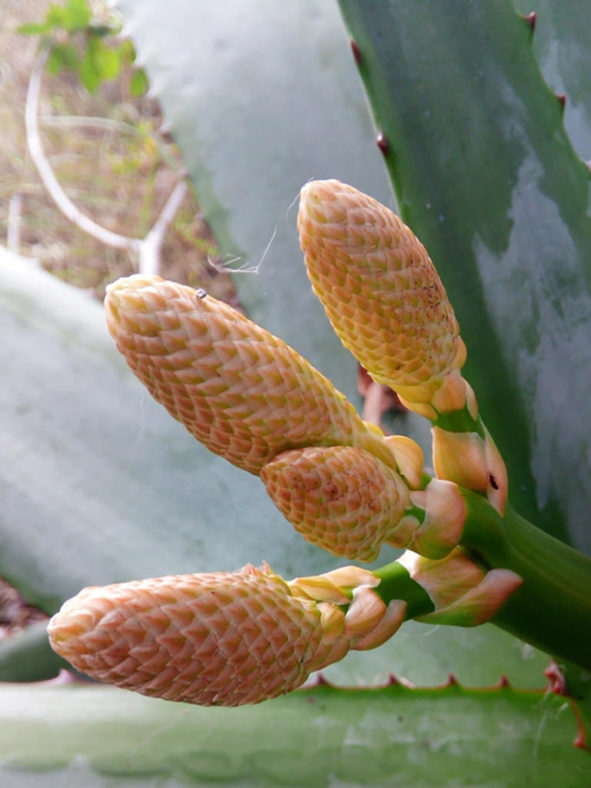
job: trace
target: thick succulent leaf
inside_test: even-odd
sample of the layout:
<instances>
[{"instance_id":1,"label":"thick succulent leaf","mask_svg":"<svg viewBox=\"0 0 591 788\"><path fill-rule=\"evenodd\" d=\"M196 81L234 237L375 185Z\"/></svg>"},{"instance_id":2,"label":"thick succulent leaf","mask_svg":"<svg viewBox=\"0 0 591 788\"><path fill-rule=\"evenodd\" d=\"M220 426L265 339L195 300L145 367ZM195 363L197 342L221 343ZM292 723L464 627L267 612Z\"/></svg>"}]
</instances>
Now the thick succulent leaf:
<instances>
[{"instance_id":1,"label":"thick succulent leaf","mask_svg":"<svg viewBox=\"0 0 591 788\"><path fill-rule=\"evenodd\" d=\"M69 665L50 648L47 636L45 622L39 622L14 635L0 639L0 681L24 682L39 681L55 677L63 669L68 669Z\"/></svg>"},{"instance_id":2,"label":"thick succulent leaf","mask_svg":"<svg viewBox=\"0 0 591 788\"><path fill-rule=\"evenodd\" d=\"M591 218L589 214L589 171L573 150L563 127L561 104L542 80L531 46L531 28L507 0L494 3L381 0L340 0L344 15L361 54L360 68L377 123L389 144L386 159L405 218L429 248L456 309L470 354L465 372L475 388L487 422L510 468L510 497L520 512L584 550L591 550L589 426L591 422Z\"/></svg>"},{"instance_id":3,"label":"thick succulent leaf","mask_svg":"<svg viewBox=\"0 0 591 788\"><path fill-rule=\"evenodd\" d=\"M460 786L559 786L577 788L588 783L589 756L571 745L577 731L572 707L558 696L504 689L470 690L456 686L431 690L410 690L398 685L376 690L339 691L324 685L253 707L207 709L157 701L121 691L96 687L4 686L0 688L0 775L4 784L13 788L60 785L119 786L241 785L304 785L318 787L339 784L365 785Z\"/></svg>"},{"instance_id":4,"label":"thick succulent leaf","mask_svg":"<svg viewBox=\"0 0 591 788\"><path fill-rule=\"evenodd\" d=\"M591 161L591 85L590 81L591 67L591 17L587 0L536 0L535 5L528 0L515 0L515 6L522 14L528 14L534 10L536 14L534 45L534 50L545 80L554 92L565 97L564 123L570 139L579 156L587 161Z\"/></svg>"}]
</instances>

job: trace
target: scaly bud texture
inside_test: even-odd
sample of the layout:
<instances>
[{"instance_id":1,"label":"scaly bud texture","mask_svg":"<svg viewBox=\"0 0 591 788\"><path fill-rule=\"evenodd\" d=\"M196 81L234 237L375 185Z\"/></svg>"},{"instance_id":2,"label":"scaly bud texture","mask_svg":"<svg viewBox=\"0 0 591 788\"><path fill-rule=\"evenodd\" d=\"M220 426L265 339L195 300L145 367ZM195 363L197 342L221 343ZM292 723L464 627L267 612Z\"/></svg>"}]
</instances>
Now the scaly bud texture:
<instances>
[{"instance_id":1,"label":"scaly bud texture","mask_svg":"<svg viewBox=\"0 0 591 788\"><path fill-rule=\"evenodd\" d=\"M350 648L367 648L372 636L376 646L396 631L404 616L405 603L384 604L372 589L378 582L369 572L371 585L362 583L346 593L328 576L304 579L301 589L293 580L293 589L266 565L259 569L248 566L235 573L218 572L159 578L85 589L68 601L49 623L48 632L52 648L80 671L96 679L151 696L197 704L232 706L258 702L290 691L301 685L312 671L343 657ZM347 612L331 600L336 598L340 604L348 604ZM353 574L364 571L351 566ZM314 594L312 580L320 591Z\"/></svg>"},{"instance_id":2,"label":"scaly bud texture","mask_svg":"<svg viewBox=\"0 0 591 788\"><path fill-rule=\"evenodd\" d=\"M211 450L238 466L255 474L279 452L296 447L314 445L358 445L374 452L396 468L396 462L381 434L362 421L346 398L323 376L292 348L227 305L199 291L155 276L136 275L119 280L108 287L105 304L108 329L128 364L154 397L199 440Z\"/></svg>"},{"instance_id":3,"label":"scaly bud texture","mask_svg":"<svg viewBox=\"0 0 591 788\"><path fill-rule=\"evenodd\" d=\"M388 208L354 188L335 180L309 182L301 189L298 228L308 273L315 293L321 300L336 333L376 381L394 388L409 407L431 417L436 413L429 404L448 377L453 379L452 390L459 389L460 399L452 396L451 409L461 408L466 400L465 385L458 372L465 360L465 347L459 335L458 324L443 286L426 250L408 227ZM445 409L447 397L440 397L439 409Z\"/></svg>"},{"instance_id":4,"label":"scaly bud texture","mask_svg":"<svg viewBox=\"0 0 591 788\"><path fill-rule=\"evenodd\" d=\"M336 555L370 562L377 557L384 542L403 547L408 545L412 534L398 527L404 511L410 504L408 488L400 476L370 453L355 447L312 447L288 451L280 454L263 468L261 477L270 496L282 513L307 540Z\"/></svg>"},{"instance_id":5,"label":"scaly bud texture","mask_svg":"<svg viewBox=\"0 0 591 788\"><path fill-rule=\"evenodd\" d=\"M434 479L422 490L410 490L402 477L371 454L355 447L311 447L281 453L263 468L260 474L270 496L282 513L307 540L336 555L366 561L375 560L384 543L400 548L408 547L430 558L442 558L458 545L462 535L466 516L465 500L453 482Z\"/></svg>"}]
</instances>

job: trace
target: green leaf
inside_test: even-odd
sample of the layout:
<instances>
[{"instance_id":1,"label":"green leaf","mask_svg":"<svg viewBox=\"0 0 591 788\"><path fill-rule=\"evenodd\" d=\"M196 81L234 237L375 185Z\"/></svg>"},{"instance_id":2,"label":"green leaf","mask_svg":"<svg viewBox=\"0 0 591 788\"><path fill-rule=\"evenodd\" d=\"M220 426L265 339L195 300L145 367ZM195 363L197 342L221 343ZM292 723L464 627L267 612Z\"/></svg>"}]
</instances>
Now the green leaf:
<instances>
[{"instance_id":1,"label":"green leaf","mask_svg":"<svg viewBox=\"0 0 591 788\"><path fill-rule=\"evenodd\" d=\"M201 0L168 3L164 26L160 0L118 0L125 19L125 33L132 38L150 80L151 90L158 96L196 188L198 199L218 239L222 260L237 257L257 273L235 275L240 298L252 318L297 348L348 396L357 402L355 362L339 343L309 286L295 229L298 190L309 178L339 176L391 204L392 196L374 140L362 90L349 54L337 4L311 0L277 4L274 0L256 0L245 7L241 0L227 0L222 5Z\"/></svg>"},{"instance_id":2,"label":"green leaf","mask_svg":"<svg viewBox=\"0 0 591 788\"><path fill-rule=\"evenodd\" d=\"M555 93L566 97L564 117L565 128L576 151L585 160L591 160L591 92L589 81L591 70L591 18L586 0L539 0L535 5L536 18L533 45L543 75L547 83ZM534 7L525 0L515 0L515 6L523 14L529 14Z\"/></svg>"},{"instance_id":3,"label":"green leaf","mask_svg":"<svg viewBox=\"0 0 591 788\"><path fill-rule=\"evenodd\" d=\"M80 80L83 85L89 93L94 94L99 87L102 81L99 70L94 61L91 44L89 42L86 49L79 62L78 68L78 72Z\"/></svg>"},{"instance_id":4,"label":"green leaf","mask_svg":"<svg viewBox=\"0 0 591 788\"><path fill-rule=\"evenodd\" d=\"M58 27L64 27L66 23L67 11L65 7L51 2L48 9L45 20L47 24L53 28Z\"/></svg>"},{"instance_id":5,"label":"green leaf","mask_svg":"<svg viewBox=\"0 0 591 788\"><path fill-rule=\"evenodd\" d=\"M24 35L44 35L52 31L55 27L55 25L48 22L43 22L41 23L32 23L20 25L17 29L17 32Z\"/></svg>"},{"instance_id":6,"label":"green leaf","mask_svg":"<svg viewBox=\"0 0 591 788\"><path fill-rule=\"evenodd\" d=\"M137 97L144 95L147 91L149 87L148 77L143 69L134 69L131 75L130 84L130 92L132 96Z\"/></svg>"},{"instance_id":7,"label":"green leaf","mask_svg":"<svg viewBox=\"0 0 591 788\"><path fill-rule=\"evenodd\" d=\"M511 500L519 512L583 550L591 550L589 515L591 508L589 429L591 422L591 219L589 213L589 171L574 152L563 128L561 106L543 81L532 51L530 26L506 0L493 3L459 3L340 0L344 15L361 54L360 69L377 123L389 144L385 162L395 183L402 213L432 254L456 310L469 351L466 375L475 388L484 417L509 466Z\"/></svg>"},{"instance_id":8,"label":"green leaf","mask_svg":"<svg viewBox=\"0 0 591 788\"><path fill-rule=\"evenodd\" d=\"M71 43L65 43L63 44L57 44L52 46L49 55L47 63L47 68L50 73L54 75L60 72L62 68L66 68L72 70L78 69L79 57L76 46Z\"/></svg>"},{"instance_id":9,"label":"green leaf","mask_svg":"<svg viewBox=\"0 0 591 788\"><path fill-rule=\"evenodd\" d=\"M569 704L558 696L508 690L469 690L454 686L445 689L411 690L398 685L378 690L338 690L324 685L256 706L233 709L205 708L163 702L103 687L16 687L0 686L0 774L14 788L63 784L96 785L100 775L107 785L154 785L166 779L166 785L302 785L318 787L337 784L437 786L446 785L487 786L494 785L578 788L588 783L589 755L571 746L577 727Z\"/></svg>"},{"instance_id":10,"label":"green leaf","mask_svg":"<svg viewBox=\"0 0 591 788\"><path fill-rule=\"evenodd\" d=\"M76 31L85 29L89 25L91 18L91 11L89 6L87 0L68 0L64 6L63 21L64 27L71 33Z\"/></svg>"},{"instance_id":11,"label":"green leaf","mask_svg":"<svg viewBox=\"0 0 591 788\"><path fill-rule=\"evenodd\" d=\"M105 44L101 36L89 34L86 49L79 63L79 76L84 86L90 93L94 93L102 83L114 78L119 74L121 67L121 59L119 51Z\"/></svg>"},{"instance_id":12,"label":"green leaf","mask_svg":"<svg viewBox=\"0 0 591 788\"><path fill-rule=\"evenodd\" d=\"M0 639L0 681L26 682L39 681L52 678L58 674L60 670L69 668L68 663L51 650L47 637L46 622L41 622L32 625L15 635Z\"/></svg>"}]
</instances>

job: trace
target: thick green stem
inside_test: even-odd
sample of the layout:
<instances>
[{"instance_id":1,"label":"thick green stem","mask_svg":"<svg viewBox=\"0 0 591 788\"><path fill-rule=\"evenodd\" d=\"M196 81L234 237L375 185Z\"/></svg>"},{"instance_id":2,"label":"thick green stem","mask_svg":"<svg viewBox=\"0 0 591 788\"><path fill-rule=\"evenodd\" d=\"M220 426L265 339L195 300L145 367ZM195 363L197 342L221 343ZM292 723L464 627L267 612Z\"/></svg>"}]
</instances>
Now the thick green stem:
<instances>
[{"instance_id":1,"label":"thick green stem","mask_svg":"<svg viewBox=\"0 0 591 788\"><path fill-rule=\"evenodd\" d=\"M381 581L380 585L375 589L386 604L393 600L403 600L407 602L407 606L405 618L410 619L426 615L434 611L434 604L425 589L411 578L406 568L397 562L393 562L373 572Z\"/></svg>"},{"instance_id":2,"label":"thick green stem","mask_svg":"<svg viewBox=\"0 0 591 788\"><path fill-rule=\"evenodd\" d=\"M493 623L559 659L572 663L587 670L591 670L591 559L539 529L508 507L504 518L489 504L486 498L470 491L461 490L467 506L467 515L460 547L484 569L502 568L512 570L522 578L522 583L493 618ZM433 602L422 586L411 578L406 568L396 561L373 572L382 581L376 590L386 603L396 598L407 601L406 619L419 618L434 611Z\"/></svg>"},{"instance_id":3,"label":"thick green stem","mask_svg":"<svg viewBox=\"0 0 591 788\"><path fill-rule=\"evenodd\" d=\"M503 519L481 495L464 491L468 512L461 544L486 568L504 568L512 570L522 577L523 582L493 619L493 623L558 658L572 662L586 669L591 669L591 559L539 529L508 507Z\"/></svg>"}]
</instances>

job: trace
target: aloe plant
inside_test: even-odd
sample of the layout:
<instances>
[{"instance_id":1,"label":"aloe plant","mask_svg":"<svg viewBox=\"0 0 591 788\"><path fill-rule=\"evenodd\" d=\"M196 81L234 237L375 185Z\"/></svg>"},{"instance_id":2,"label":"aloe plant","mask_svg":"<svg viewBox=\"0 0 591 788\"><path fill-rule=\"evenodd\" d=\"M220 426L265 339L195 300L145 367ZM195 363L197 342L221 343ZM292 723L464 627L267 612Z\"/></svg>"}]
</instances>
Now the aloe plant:
<instances>
[{"instance_id":1,"label":"aloe plant","mask_svg":"<svg viewBox=\"0 0 591 788\"><path fill-rule=\"evenodd\" d=\"M584 327L589 328L587 173L564 134L559 103L545 86L533 55L531 26L507 3L342 3L403 214L430 250L456 310L470 352L466 375L474 385L482 412L509 466L512 504L544 528L587 550L588 455L586 451L589 379ZM98 775L130 775L142 785L156 772L176 782L243 781L245 774L277 784L294 779L294 757L309 784L329 784L331 774L358 784L386 784L391 776L408 784L483 783L585 784L589 756L571 745L589 702L542 695L544 656L487 626L474 631L428 629L416 624L373 653L354 654L326 671L335 683L366 681L393 670L420 684L438 683L451 670L463 684L493 685L501 673L531 694L504 686L479 691L386 689L366 692L317 688L250 709L206 711L120 697L117 689L3 687L2 761L13 782L51 784L53 769L67 769L82 784L100 784ZM334 565L289 532L256 485L202 453L140 393L107 346L97 308L44 275L12 262L2 268L5 332L16 348L6 356L24 386L11 422L18 430L2 467L9 495L2 522L2 572L50 612L81 586L184 571L227 569L266 557L283 574L329 570ZM300 2L281 20L272 2L257 6L266 23L256 22L253 8L229 30L225 8L216 18L206 3L170 10L169 26L159 26L159 4L122 2L131 32L180 143L204 205L226 250L259 260L276 224L281 225L258 275L237 282L250 316L301 350L354 399L354 367L332 339L319 309L302 325L312 301L284 215L301 185L311 177L335 175L388 202L377 151L371 156L371 132L362 110L351 61L335 8ZM290 94L291 117L283 101L262 147L260 116L240 124L244 92L236 77L236 55L251 85L258 69L270 73L260 48L288 66L275 71L278 97ZM572 26L577 4L560 3L562 17L554 16L559 42L583 35L584 15ZM245 726L228 761L228 749L190 744L217 725L222 742L227 729ZM48 718L29 739L20 739L15 719L34 707ZM188 61L178 57L178 29L204 38ZM426 431L418 417L400 416L396 431L413 433L425 447ZM331 729L349 719L348 736L310 742L305 731ZM277 156L278 140L293 139L283 173L263 165ZM54 725L57 705L63 721L49 751L36 745ZM571 694L585 695L585 673L568 671ZM130 751L154 734L150 757L130 760ZM62 374L49 380L42 360L58 358ZM48 674L37 649L29 678ZM331 134L336 102L343 108L343 129ZM318 123L297 103L313 95ZM93 407L85 411L68 381L73 379ZM31 660L31 643L22 643L19 666ZM241 26L266 38L250 44ZM47 532L31 538L41 513ZM104 732L107 728L126 732L124 742ZM302 149L312 151L304 162L292 154ZM578 112L589 105L576 93ZM214 522L220 541L207 537ZM33 436L44 448L32 455ZM311 137L297 139L303 125ZM278 737L266 738L271 723ZM16 679L14 667L2 675Z\"/></svg>"}]
</instances>

